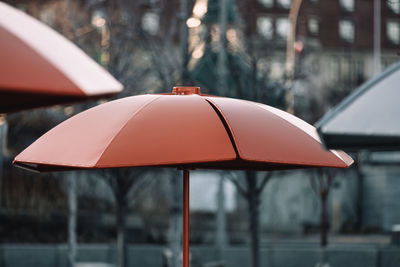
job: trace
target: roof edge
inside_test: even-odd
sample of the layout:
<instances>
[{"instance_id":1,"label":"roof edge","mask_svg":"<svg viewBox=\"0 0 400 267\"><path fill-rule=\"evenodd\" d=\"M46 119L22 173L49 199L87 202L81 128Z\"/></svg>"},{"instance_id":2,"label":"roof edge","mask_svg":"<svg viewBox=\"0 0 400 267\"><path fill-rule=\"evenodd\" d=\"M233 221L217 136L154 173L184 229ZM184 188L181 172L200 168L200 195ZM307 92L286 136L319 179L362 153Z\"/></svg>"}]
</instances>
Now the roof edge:
<instances>
[{"instance_id":1,"label":"roof edge","mask_svg":"<svg viewBox=\"0 0 400 267\"><path fill-rule=\"evenodd\" d=\"M399 69L400 69L400 62L394 64L385 70L381 73L369 80L364 83L354 90L353 92L337 105L331 109L319 120L315 124L315 126L322 139L324 138L321 134L323 131L322 127L324 126L340 112L342 111L350 105L359 97L365 93L375 85L388 76ZM322 140L320 141L325 142L323 140Z\"/></svg>"}]
</instances>

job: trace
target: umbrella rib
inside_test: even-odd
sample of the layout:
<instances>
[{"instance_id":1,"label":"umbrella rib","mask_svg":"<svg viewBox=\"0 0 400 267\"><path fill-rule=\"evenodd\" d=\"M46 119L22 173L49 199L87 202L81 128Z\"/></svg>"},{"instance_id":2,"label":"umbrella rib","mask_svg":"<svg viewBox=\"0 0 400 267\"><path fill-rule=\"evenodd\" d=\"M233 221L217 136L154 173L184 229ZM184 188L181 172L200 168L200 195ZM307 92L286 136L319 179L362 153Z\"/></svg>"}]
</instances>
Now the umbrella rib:
<instances>
[{"instance_id":1,"label":"umbrella rib","mask_svg":"<svg viewBox=\"0 0 400 267\"><path fill-rule=\"evenodd\" d=\"M224 127L228 135L235 152L237 158L240 158L237 146L235 142L235 137L234 139L233 133L230 128L223 114L222 113L215 104L211 101L207 99L204 100L209 103L214 110L218 116Z\"/></svg>"},{"instance_id":2,"label":"umbrella rib","mask_svg":"<svg viewBox=\"0 0 400 267\"><path fill-rule=\"evenodd\" d=\"M119 135L129 122L131 120L142 110L149 105L161 97L162 96L158 96L154 98L145 103L135 110L131 116L129 116L125 123L122 124L122 126L110 140L108 144L105 147L103 151L98 158L95 163L94 166L97 167L97 165L107 149Z\"/></svg>"},{"instance_id":3,"label":"umbrella rib","mask_svg":"<svg viewBox=\"0 0 400 267\"><path fill-rule=\"evenodd\" d=\"M316 128L310 124L304 121L304 123L308 124L310 126L316 131L317 137L318 139L315 138L309 133L305 130L298 126L294 123L291 121L284 118L278 113L276 113L270 110L264 108L257 104L255 106L260 109L263 109L269 112L279 119L285 123L290 125L297 129L304 134L308 135L313 140L318 144L318 145L323 146L322 142L320 140L319 136L318 136ZM327 152L330 151L335 157L341 161L345 161L346 162L342 157L343 156L338 155L337 151L331 150L327 150ZM254 103L255 102L249 101L245 101L248 102Z\"/></svg>"}]
</instances>

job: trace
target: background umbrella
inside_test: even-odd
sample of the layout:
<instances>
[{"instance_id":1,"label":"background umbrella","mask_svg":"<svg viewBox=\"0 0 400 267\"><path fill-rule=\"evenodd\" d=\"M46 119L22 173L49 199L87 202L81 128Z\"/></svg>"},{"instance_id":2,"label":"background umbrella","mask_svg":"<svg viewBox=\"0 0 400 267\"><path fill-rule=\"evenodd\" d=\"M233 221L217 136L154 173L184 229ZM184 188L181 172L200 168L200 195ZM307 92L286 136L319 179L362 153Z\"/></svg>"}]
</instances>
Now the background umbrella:
<instances>
[{"instance_id":1,"label":"background umbrella","mask_svg":"<svg viewBox=\"0 0 400 267\"><path fill-rule=\"evenodd\" d=\"M106 71L70 41L49 27L23 12L0 1L0 109L0 113L5 113L30 108L78 101L84 99L115 94L122 90L122 85L117 81Z\"/></svg>"},{"instance_id":2,"label":"background umbrella","mask_svg":"<svg viewBox=\"0 0 400 267\"><path fill-rule=\"evenodd\" d=\"M352 159L346 154L342 152L322 150L314 127L287 113L263 104L235 99L202 95L197 87L175 87L173 93L161 95L145 95L129 97L103 104L83 112L65 121L44 135L16 157L14 163L21 167L39 171L54 171L61 170L148 166L161 167L174 167L183 170L184 198L183 266L188 267L189 237L189 170L198 168L211 169L260 170L278 170L311 167L334 167L345 168L352 164Z\"/></svg>"},{"instance_id":3,"label":"background umbrella","mask_svg":"<svg viewBox=\"0 0 400 267\"><path fill-rule=\"evenodd\" d=\"M122 90L122 85L117 81L105 70L71 42L51 28L23 12L4 3L0 2L0 102L0 113L4 113L45 106L80 101L91 98L97 98L114 95ZM70 252L70 261L74 262L76 241L75 234L75 216L70 216L69 228ZM70 214L75 214L76 206L76 188L75 177L70 177L69 190ZM0 148L3 143L3 138L6 134L5 126L0 125ZM0 174L2 174L2 156L3 151L0 151Z\"/></svg>"},{"instance_id":4,"label":"background umbrella","mask_svg":"<svg viewBox=\"0 0 400 267\"><path fill-rule=\"evenodd\" d=\"M323 143L329 148L336 148L354 150L360 149L387 150L400 149L400 107L399 103L400 95L400 63L397 63L376 77L362 85L357 89L348 97L327 114L316 124Z\"/></svg>"}]
</instances>

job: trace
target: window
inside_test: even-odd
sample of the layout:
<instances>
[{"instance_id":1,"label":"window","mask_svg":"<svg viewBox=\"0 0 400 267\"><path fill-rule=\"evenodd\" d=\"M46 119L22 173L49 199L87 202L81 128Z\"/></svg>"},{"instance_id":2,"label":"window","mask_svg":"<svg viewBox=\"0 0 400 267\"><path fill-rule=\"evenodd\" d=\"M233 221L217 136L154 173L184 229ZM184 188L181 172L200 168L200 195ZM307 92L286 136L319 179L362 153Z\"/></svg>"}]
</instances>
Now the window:
<instances>
[{"instance_id":1,"label":"window","mask_svg":"<svg viewBox=\"0 0 400 267\"><path fill-rule=\"evenodd\" d=\"M263 16L265 17L258 17L257 20L257 32L263 37L267 39L272 39L273 35L273 23L271 18L267 17Z\"/></svg>"},{"instance_id":2,"label":"window","mask_svg":"<svg viewBox=\"0 0 400 267\"><path fill-rule=\"evenodd\" d=\"M355 41L354 40L355 31L353 22L349 20L341 20L339 23L339 32L340 38L344 41L351 43Z\"/></svg>"},{"instance_id":3,"label":"window","mask_svg":"<svg viewBox=\"0 0 400 267\"><path fill-rule=\"evenodd\" d=\"M289 9L291 6L292 0L277 0L279 6L284 8Z\"/></svg>"},{"instance_id":4,"label":"window","mask_svg":"<svg viewBox=\"0 0 400 267\"><path fill-rule=\"evenodd\" d=\"M319 31L319 23L318 19L314 18L310 18L309 20L308 18L308 31L309 31L311 35L318 35Z\"/></svg>"},{"instance_id":5,"label":"window","mask_svg":"<svg viewBox=\"0 0 400 267\"><path fill-rule=\"evenodd\" d=\"M274 1L275 0L259 0L259 1L263 6L268 7L268 8L273 7Z\"/></svg>"},{"instance_id":6,"label":"window","mask_svg":"<svg viewBox=\"0 0 400 267\"><path fill-rule=\"evenodd\" d=\"M400 14L400 0L387 0L387 5L391 11L397 14Z\"/></svg>"},{"instance_id":7,"label":"window","mask_svg":"<svg viewBox=\"0 0 400 267\"><path fill-rule=\"evenodd\" d=\"M350 11L348 12L354 11L354 0L340 0L340 3L341 7L346 11Z\"/></svg>"},{"instance_id":8,"label":"window","mask_svg":"<svg viewBox=\"0 0 400 267\"><path fill-rule=\"evenodd\" d=\"M159 31L159 15L153 12L148 12L144 14L142 18L142 29L146 32L153 35L157 34Z\"/></svg>"},{"instance_id":9,"label":"window","mask_svg":"<svg viewBox=\"0 0 400 267\"><path fill-rule=\"evenodd\" d=\"M289 22L288 18L278 18L276 22L276 32L278 36L282 38L286 38L288 34L289 30Z\"/></svg>"},{"instance_id":10,"label":"window","mask_svg":"<svg viewBox=\"0 0 400 267\"><path fill-rule=\"evenodd\" d=\"M389 41L395 44L400 44L400 23L397 21L388 21L386 24L386 29L387 37Z\"/></svg>"}]
</instances>

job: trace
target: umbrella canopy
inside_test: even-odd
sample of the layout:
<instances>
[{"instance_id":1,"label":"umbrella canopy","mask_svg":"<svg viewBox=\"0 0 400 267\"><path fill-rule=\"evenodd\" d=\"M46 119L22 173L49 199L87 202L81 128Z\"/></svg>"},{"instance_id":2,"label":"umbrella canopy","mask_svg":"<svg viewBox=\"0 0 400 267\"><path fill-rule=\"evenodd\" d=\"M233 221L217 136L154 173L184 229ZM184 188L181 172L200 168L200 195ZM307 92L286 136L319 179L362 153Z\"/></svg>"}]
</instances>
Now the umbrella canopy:
<instances>
[{"instance_id":1,"label":"umbrella canopy","mask_svg":"<svg viewBox=\"0 0 400 267\"><path fill-rule=\"evenodd\" d=\"M201 95L198 88L174 88L174 94L154 95L144 95L128 97L103 104L83 112L65 121L44 135L16 157L15 164L40 171L52 171L76 168L101 168L139 166L163 166L168 167L220 169L244 169L267 170L300 168L312 166L346 168L353 162L344 152L326 151L322 148L317 134L313 126L285 112L263 104L235 99Z\"/></svg>"},{"instance_id":2,"label":"umbrella canopy","mask_svg":"<svg viewBox=\"0 0 400 267\"><path fill-rule=\"evenodd\" d=\"M287 113L263 104L235 99L202 95L198 87L175 87L172 94L132 96L103 104L83 112L67 120L54 128L40 138L15 158L14 164L21 167L39 171L50 171L76 169L88 169L136 166L175 167L183 169L184 204L183 209L183 267L189 267L189 169L199 168L216 169L273 170L312 167L332 167L345 168L352 164L352 160L345 152L326 151L322 148L314 127Z\"/></svg>"},{"instance_id":3,"label":"umbrella canopy","mask_svg":"<svg viewBox=\"0 0 400 267\"><path fill-rule=\"evenodd\" d=\"M0 1L0 110L0 114L23 109L77 101L89 98L103 96L117 93L122 90L122 85L118 82L106 71L70 41L49 27L30 16Z\"/></svg>"},{"instance_id":4,"label":"umbrella canopy","mask_svg":"<svg viewBox=\"0 0 400 267\"><path fill-rule=\"evenodd\" d=\"M379 75L362 85L331 111L324 116L317 124L318 132L327 148L336 148L352 150L364 149L381 150L387 150L400 149L400 107L399 103L400 95L400 63L397 63Z\"/></svg>"}]
</instances>

